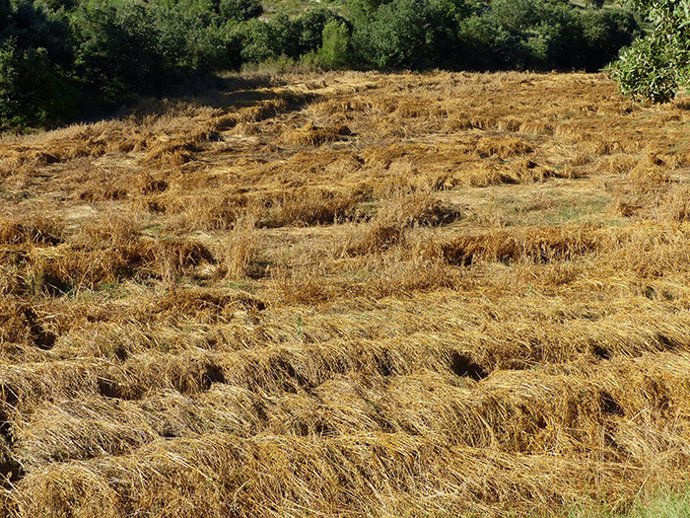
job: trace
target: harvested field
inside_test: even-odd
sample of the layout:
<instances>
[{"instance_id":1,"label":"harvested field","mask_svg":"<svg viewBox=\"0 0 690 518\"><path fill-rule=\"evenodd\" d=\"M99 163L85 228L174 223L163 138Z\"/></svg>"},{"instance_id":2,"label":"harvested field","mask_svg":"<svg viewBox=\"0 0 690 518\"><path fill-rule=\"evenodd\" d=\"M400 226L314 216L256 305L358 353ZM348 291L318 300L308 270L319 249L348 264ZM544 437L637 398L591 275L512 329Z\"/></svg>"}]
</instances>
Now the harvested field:
<instances>
[{"instance_id":1,"label":"harvested field","mask_svg":"<svg viewBox=\"0 0 690 518\"><path fill-rule=\"evenodd\" d=\"M614 84L601 75L332 73L324 76L284 76L271 82L228 79L223 90L196 98L162 102L145 114L0 140L0 515L22 517L115 517L352 516L565 516L578 509L625 511L638 497L686 484L690 463L690 116L686 105L644 106L620 98Z\"/></svg>"}]
</instances>

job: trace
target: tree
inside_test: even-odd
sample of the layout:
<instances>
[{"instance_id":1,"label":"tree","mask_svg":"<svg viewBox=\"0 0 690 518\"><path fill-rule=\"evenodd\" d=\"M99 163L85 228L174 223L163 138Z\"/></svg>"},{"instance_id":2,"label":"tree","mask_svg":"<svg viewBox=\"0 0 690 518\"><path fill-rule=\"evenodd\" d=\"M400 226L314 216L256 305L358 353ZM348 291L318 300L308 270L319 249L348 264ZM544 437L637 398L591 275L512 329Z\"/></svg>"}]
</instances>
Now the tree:
<instances>
[{"instance_id":1,"label":"tree","mask_svg":"<svg viewBox=\"0 0 690 518\"><path fill-rule=\"evenodd\" d=\"M450 25L457 27L455 20L438 16L437 8L442 2L432 2L425 0L394 0L382 4L375 9L364 4L357 15L353 19L354 27L353 42L356 53L365 65L381 69L392 69L407 68L418 69L441 64L441 57L452 48L453 42L447 40L449 35L453 41L457 39L456 30L448 30Z\"/></svg>"},{"instance_id":2,"label":"tree","mask_svg":"<svg viewBox=\"0 0 690 518\"><path fill-rule=\"evenodd\" d=\"M86 83L95 86L105 97L115 100L127 93L150 91L156 88L163 79L165 69L162 57L156 53L157 32L154 14L149 4L129 0L116 4L110 0L87 0L81 4L72 16L73 31L76 42L76 65L77 73Z\"/></svg>"},{"instance_id":3,"label":"tree","mask_svg":"<svg viewBox=\"0 0 690 518\"><path fill-rule=\"evenodd\" d=\"M466 58L468 65L474 69L535 69L540 70L577 68L581 64L580 55L582 48L581 33L578 12L567 3L556 0L493 0L488 9L464 21L461 25L461 37L467 49Z\"/></svg>"},{"instance_id":4,"label":"tree","mask_svg":"<svg viewBox=\"0 0 690 518\"><path fill-rule=\"evenodd\" d=\"M587 64L589 69L596 70L602 69L618 56L620 49L629 46L642 32L633 13L627 10L599 9L585 11L582 15L581 20L583 40L582 49L582 60Z\"/></svg>"},{"instance_id":5,"label":"tree","mask_svg":"<svg viewBox=\"0 0 690 518\"><path fill-rule=\"evenodd\" d=\"M118 101L131 94L164 92L173 84L182 82L195 76L226 67L228 62L228 49L232 35L222 24L210 0L162 0L155 2L140 0L86 0L71 14L72 34L76 49L75 72L89 87L97 89L102 96L113 101Z\"/></svg>"},{"instance_id":6,"label":"tree","mask_svg":"<svg viewBox=\"0 0 690 518\"><path fill-rule=\"evenodd\" d=\"M298 41L298 54L301 55L318 49L322 44L323 31L327 24L332 21L340 19L331 11L324 8L316 8L308 11L302 14L293 20Z\"/></svg>"},{"instance_id":7,"label":"tree","mask_svg":"<svg viewBox=\"0 0 690 518\"><path fill-rule=\"evenodd\" d=\"M324 27L322 33L322 45L318 52L318 61L321 66L330 69L338 69L343 68L348 64L350 57L350 30L344 22L337 20L330 20Z\"/></svg>"},{"instance_id":8,"label":"tree","mask_svg":"<svg viewBox=\"0 0 690 518\"><path fill-rule=\"evenodd\" d=\"M690 85L690 0L632 0L632 5L641 12L652 25L652 30L647 36L634 42L632 46L622 52L618 60L611 69L611 76L618 82L622 92L637 98L647 98L657 102L667 101L674 97L682 88Z\"/></svg>"},{"instance_id":9,"label":"tree","mask_svg":"<svg viewBox=\"0 0 690 518\"><path fill-rule=\"evenodd\" d=\"M49 17L42 7L38 8L28 0L16 0L12 2L1 0L0 5L0 129L18 125L43 125L63 118L75 110L77 98L68 78L68 70L72 58L67 25L58 17Z\"/></svg>"},{"instance_id":10,"label":"tree","mask_svg":"<svg viewBox=\"0 0 690 518\"><path fill-rule=\"evenodd\" d=\"M18 61L16 40L7 38L0 47L0 119L8 121L15 117L19 110L19 80ZM0 124L0 128L5 125Z\"/></svg>"},{"instance_id":11,"label":"tree","mask_svg":"<svg viewBox=\"0 0 690 518\"><path fill-rule=\"evenodd\" d=\"M217 4L217 9L223 19L239 22L246 21L261 16L264 11L261 2L258 0L216 0Z\"/></svg>"}]
</instances>

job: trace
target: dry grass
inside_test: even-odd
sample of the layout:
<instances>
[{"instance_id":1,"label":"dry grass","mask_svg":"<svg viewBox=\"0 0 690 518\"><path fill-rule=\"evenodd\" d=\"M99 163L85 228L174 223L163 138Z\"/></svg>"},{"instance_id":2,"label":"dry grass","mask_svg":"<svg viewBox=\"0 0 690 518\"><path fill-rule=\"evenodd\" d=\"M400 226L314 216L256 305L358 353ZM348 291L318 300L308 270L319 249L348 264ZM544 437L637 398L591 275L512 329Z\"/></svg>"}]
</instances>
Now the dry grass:
<instances>
[{"instance_id":1,"label":"dry grass","mask_svg":"<svg viewBox=\"0 0 690 518\"><path fill-rule=\"evenodd\" d=\"M162 103L146 114L0 140L0 516L40 517L417 516L588 516L603 512L623 513L658 490L682 489L690 462L690 238L688 109L682 104L652 107L631 104L618 96L614 85L601 75L465 74L391 75L340 73L319 77L292 75L268 83L228 80L229 89L201 98Z\"/></svg>"}]
</instances>

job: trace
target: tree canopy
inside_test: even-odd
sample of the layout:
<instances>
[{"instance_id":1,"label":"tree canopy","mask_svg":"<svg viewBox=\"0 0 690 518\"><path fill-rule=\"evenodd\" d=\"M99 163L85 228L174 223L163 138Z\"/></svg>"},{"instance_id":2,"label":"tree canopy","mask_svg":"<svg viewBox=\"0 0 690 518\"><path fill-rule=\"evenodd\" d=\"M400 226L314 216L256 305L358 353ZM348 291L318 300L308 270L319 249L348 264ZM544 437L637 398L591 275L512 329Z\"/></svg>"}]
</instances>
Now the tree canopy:
<instances>
[{"instance_id":1,"label":"tree canopy","mask_svg":"<svg viewBox=\"0 0 690 518\"><path fill-rule=\"evenodd\" d=\"M690 0L631 0L631 4L648 20L652 27L646 36L637 40L628 48L622 51L620 58L612 68L612 75L619 83L623 92L635 97L648 98L655 101L665 101L670 99L682 88L690 85Z\"/></svg>"}]
</instances>

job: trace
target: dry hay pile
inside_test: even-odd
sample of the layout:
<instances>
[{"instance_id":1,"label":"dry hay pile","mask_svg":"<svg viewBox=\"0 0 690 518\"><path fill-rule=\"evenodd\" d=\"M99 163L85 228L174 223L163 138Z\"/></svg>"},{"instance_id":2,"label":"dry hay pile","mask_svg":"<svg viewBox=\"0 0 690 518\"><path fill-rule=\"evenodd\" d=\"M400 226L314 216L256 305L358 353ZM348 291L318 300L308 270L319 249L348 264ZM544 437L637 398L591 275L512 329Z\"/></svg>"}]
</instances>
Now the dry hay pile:
<instances>
[{"instance_id":1,"label":"dry hay pile","mask_svg":"<svg viewBox=\"0 0 690 518\"><path fill-rule=\"evenodd\" d=\"M598 75L463 74L389 75L353 74L283 77L279 86L237 84L232 91L162 106L161 112L0 140L0 515L25 517L432 516L466 515L501 516L565 515L573 509L624 508L637 496L682 483L690 465L690 132L690 113L681 104L650 108L619 99L612 83Z\"/></svg>"}]
</instances>

